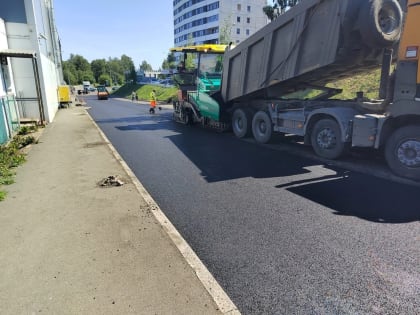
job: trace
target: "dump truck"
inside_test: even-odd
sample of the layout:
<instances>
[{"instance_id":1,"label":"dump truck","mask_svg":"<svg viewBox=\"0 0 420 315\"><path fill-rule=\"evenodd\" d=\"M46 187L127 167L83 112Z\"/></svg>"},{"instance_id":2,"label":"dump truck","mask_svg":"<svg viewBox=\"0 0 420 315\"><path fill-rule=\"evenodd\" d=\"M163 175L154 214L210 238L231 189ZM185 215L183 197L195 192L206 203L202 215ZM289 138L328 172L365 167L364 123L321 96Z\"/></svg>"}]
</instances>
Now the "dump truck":
<instances>
[{"instance_id":1,"label":"dump truck","mask_svg":"<svg viewBox=\"0 0 420 315\"><path fill-rule=\"evenodd\" d=\"M420 69L419 64L420 30L420 0L303 0L237 46L207 44L172 48L172 52L180 54L181 66L173 77L179 87L178 100L174 102L174 120L186 124L198 123L221 130L231 129L238 139L252 135L257 143L268 143L274 132L302 136L305 144L311 145L316 154L326 159L338 159L355 146L383 150L388 166L397 175L420 181ZM348 100L337 99L341 89L327 87L328 83L366 72L373 69L382 69L377 99L367 99L361 91Z\"/></svg>"}]
</instances>

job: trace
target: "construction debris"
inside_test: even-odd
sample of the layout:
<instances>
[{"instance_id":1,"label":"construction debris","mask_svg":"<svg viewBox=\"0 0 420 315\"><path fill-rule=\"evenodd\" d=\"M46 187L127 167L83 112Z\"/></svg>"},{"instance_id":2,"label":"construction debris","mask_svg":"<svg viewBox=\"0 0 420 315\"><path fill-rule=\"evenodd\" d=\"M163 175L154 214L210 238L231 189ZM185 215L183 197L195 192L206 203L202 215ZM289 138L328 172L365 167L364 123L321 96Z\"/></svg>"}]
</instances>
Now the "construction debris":
<instances>
[{"instance_id":1,"label":"construction debris","mask_svg":"<svg viewBox=\"0 0 420 315\"><path fill-rule=\"evenodd\" d=\"M114 176L112 175L105 178L99 182L99 186L104 187L120 186L124 185L124 183L120 178L119 180L118 175Z\"/></svg>"}]
</instances>

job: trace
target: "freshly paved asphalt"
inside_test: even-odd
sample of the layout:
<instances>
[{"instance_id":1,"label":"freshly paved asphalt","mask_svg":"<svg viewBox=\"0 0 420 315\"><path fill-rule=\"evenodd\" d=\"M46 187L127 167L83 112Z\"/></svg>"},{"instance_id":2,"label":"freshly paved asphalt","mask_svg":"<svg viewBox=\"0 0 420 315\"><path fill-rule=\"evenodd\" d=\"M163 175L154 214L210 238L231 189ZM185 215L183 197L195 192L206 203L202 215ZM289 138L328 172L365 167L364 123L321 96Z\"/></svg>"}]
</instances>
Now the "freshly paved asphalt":
<instances>
[{"instance_id":1,"label":"freshly paved asphalt","mask_svg":"<svg viewBox=\"0 0 420 315\"><path fill-rule=\"evenodd\" d=\"M103 101L87 99L90 114L165 213L213 274L243 314L417 314L420 307L420 210L417 186L404 184L332 166L267 146L259 146L250 141L240 141L231 135L178 124L171 121L171 110L165 108L152 117L147 112L147 105L115 100Z\"/></svg>"}]
</instances>

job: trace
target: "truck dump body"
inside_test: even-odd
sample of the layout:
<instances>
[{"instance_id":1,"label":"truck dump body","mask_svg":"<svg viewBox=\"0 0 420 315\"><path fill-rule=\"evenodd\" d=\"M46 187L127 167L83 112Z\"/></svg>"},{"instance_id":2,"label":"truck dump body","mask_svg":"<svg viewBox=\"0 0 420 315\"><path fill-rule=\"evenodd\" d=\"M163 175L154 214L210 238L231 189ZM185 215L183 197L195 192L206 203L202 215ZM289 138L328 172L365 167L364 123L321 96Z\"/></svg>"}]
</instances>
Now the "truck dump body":
<instances>
[{"instance_id":1,"label":"truck dump body","mask_svg":"<svg viewBox=\"0 0 420 315\"><path fill-rule=\"evenodd\" d=\"M395 19L389 19L388 24L379 25L372 20L374 13L369 0L304 0L231 50L226 52L224 57L221 93L224 103L260 98L276 98L297 88L301 85L314 85L323 86L329 82L363 72L369 69L378 67L381 61L382 52L384 47L390 46L399 39L402 25L401 18L401 10L398 4L391 3L390 7L385 8L381 14L395 15Z\"/></svg>"}]
</instances>

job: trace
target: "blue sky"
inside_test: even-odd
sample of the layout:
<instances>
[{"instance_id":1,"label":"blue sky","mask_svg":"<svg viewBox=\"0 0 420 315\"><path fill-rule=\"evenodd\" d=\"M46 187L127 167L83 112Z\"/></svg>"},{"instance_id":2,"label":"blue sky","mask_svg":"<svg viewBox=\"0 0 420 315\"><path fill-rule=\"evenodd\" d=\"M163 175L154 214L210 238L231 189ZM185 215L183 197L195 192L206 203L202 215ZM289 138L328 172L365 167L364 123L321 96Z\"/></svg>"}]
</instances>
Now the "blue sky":
<instances>
[{"instance_id":1,"label":"blue sky","mask_svg":"<svg viewBox=\"0 0 420 315\"><path fill-rule=\"evenodd\" d=\"M173 46L173 0L121 0L117 1L81 0L55 0L54 5L55 19L62 46L63 59L67 60L71 54L79 54L86 58L89 62L95 59L119 58L124 54L132 58L136 68L144 59L155 69L159 68L169 52L169 48Z\"/></svg>"}]
</instances>

